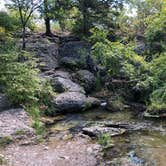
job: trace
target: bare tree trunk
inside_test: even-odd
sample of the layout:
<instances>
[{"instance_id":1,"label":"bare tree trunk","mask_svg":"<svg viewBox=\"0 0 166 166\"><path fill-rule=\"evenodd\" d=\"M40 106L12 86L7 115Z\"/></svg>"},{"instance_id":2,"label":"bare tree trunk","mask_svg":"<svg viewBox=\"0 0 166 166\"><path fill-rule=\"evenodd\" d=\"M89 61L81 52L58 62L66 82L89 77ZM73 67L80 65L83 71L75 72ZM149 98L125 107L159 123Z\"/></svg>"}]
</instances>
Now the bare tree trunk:
<instances>
[{"instance_id":1,"label":"bare tree trunk","mask_svg":"<svg viewBox=\"0 0 166 166\"><path fill-rule=\"evenodd\" d=\"M51 31L50 20L50 18L45 18L45 24L46 30L45 35L48 36L52 36L53 35Z\"/></svg>"},{"instance_id":2,"label":"bare tree trunk","mask_svg":"<svg viewBox=\"0 0 166 166\"><path fill-rule=\"evenodd\" d=\"M25 33L25 25L22 29L22 50L25 50L26 46L25 35L26 31Z\"/></svg>"},{"instance_id":3,"label":"bare tree trunk","mask_svg":"<svg viewBox=\"0 0 166 166\"><path fill-rule=\"evenodd\" d=\"M45 34L47 36L53 36L52 32L51 31L50 21L50 17L48 16L49 14L48 3L49 5L48 0L44 0L44 10L45 18L44 16L45 24L46 31Z\"/></svg>"},{"instance_id":4,"label":"bare tree trunk","mask_svg":"<svg viewBox=\"0 0 166 166\"><path fill-rule=\"evenodd\" d=\"M83 33L86 35L88 33L88 29L87 25L88 23L87 22L88 20L87 15L87 11L85 3L85 1L83 1L83 7L82 5L83 9Z\"/></svg>"}]
</instances>

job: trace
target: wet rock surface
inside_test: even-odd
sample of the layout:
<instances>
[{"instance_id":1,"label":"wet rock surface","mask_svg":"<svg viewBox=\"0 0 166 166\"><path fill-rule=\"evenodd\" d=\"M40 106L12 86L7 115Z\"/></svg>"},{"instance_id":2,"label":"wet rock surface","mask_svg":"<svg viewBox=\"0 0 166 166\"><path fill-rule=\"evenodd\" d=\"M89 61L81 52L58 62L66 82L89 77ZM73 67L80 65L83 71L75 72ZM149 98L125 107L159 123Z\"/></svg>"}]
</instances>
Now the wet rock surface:
<instances>
[{"instance_id":1,"label":"wet rock surface","mask_svg":"<svg viewBox=\"0 0 166 166\"><path fill-rule=\"evenodd\" d=\"M90 127L86 127L82 129L83 133L88 135L91 136L96 136L96 137L101 134L105 134L109 133L110 136L115 136L124 134L126 131L125 129L119 128L110 127L98 126L92 126Z\"/></svg>"}]
</instances>

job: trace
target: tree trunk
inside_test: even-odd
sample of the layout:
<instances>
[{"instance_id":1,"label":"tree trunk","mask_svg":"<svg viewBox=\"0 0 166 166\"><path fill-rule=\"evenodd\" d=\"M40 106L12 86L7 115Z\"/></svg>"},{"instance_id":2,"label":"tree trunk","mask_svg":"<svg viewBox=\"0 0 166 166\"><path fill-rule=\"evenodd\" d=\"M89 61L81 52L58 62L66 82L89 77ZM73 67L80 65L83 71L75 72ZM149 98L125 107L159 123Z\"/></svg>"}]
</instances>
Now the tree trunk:
<instances>
[{"instance_id":1,"label":"tree trunk","mask_svg":"<svg viewBox=\"0 0 166 166\"><path fill-rule=\"evenodd\" d=\"M84 0L83 3L82 10L83 8L82 12L83 16L83 34L87 35L88 31L87 23L88 25L87 21L88 21L87 15L87 11L88 13L85 2Z\"/></svg>"},{"instance_id":2,"label":"tree trunk","mask_svg":"<svg viewBox=\"0 0 166 166\"><path fill-rule=\"evenodd\" d=\"M44 13L45 17L44 15L45 25L46 30L45 35L48 36L53 36L52 32L51 31L50 21L49 12L50 12L48 8L48 4L49 4L48 0L44 0Z\"/></svg>"},{"instance_id":3,"label":"tree trunk","mask_svg":"<svg viewBox=\"0 0 166 166\"><path fill-rule=\"evenodd\" d=\"M25 27L23 27L22 32L22 50L25 50L26 46L25 35L26 31L25 33Z\"/></svg>"},{"instance_id":4,"label":"tree trunk","mask_svg":"<svg viewBox=\"0 0 166 166\"><path fill-rule=\"evenodd\" d=\"M52 36L51 28L50 23L50 18L45 18L45 24L46 30L45 35L48 36Z\"/></svg>"}]
</instances>

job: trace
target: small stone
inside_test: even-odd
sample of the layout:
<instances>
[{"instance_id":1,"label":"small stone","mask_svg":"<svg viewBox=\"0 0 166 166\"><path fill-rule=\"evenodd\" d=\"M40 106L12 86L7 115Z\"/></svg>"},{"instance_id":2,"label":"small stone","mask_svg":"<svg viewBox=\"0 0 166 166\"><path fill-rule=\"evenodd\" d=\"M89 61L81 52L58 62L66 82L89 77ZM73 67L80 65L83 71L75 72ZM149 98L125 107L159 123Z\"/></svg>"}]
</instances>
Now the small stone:
<instances>
[{"instance_id":1,"label":"small stone","mask_svg":"<svg viewBox=\"0 0 166 166\"><path fill-rule=\"evenodd\" d=\"M64 140L68 140L73 138L73 135L71 134L66 134L68 135L64 135L62 139Z\"/></svg>"},{"instance_id":2,"label":"small stone","mask_svg":"<svg viewBox=\"0 0 166 166\"><path fill-rule=\"evenodd\" d=\"M67 160L71 159L70 158L69 156L60 156L60 158Z\"/></svg>"},{"instance_id":3,"label":"small stone","mask_svg":"<svg viewBox=\"0 0 166 166\"><path fill-rule=\"evenodd\" d=\"M46 150L49 150L49 147L46 146L42 149Z\"/></svg>"},{"instance_id":4,"label":"small stone","mask_svg":"<svg viewBox=\"0 0 166 166\"><path fill-rule=\"evenodd\" d=\"M87 152L90 154L94 153L93 152L93 150L90 146L88 149L87 147Z\"/></svg>"}]
</instances>

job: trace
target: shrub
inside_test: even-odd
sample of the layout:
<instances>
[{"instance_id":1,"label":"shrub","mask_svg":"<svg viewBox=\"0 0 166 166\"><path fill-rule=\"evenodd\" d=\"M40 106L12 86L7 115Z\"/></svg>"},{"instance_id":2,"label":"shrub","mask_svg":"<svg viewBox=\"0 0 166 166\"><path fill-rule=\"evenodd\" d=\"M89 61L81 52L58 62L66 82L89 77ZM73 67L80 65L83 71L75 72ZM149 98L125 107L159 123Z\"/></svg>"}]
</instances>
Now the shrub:
<instances>
[{"instance_id":1,"label":"shrub","mask_svg":"<svg viewBox=\"0 0 166 166\"><path fill-rule=\"evenodd\" d=\"M38 71L39 70L35 69L35 63L28 58L29 59L24 62L21 63L17 60L19 60L20 54L19 53L13 53L9 54L2 54L0 58L0 72L1 78L0 82L3 82L3 86L4 84L6 87L6 93L9 97L13 103L17 105L22 104L34 102L37 99L35 95L38 90L39 90L40 86L40 81L38 77ZM23 51L21 54L24 54Z\"/></svg>"},{"instance_id":2,"label":"shrub","mask_svg":"<svg viewBox=\"0 0 166 166\"><path fill-rule=\"evenodd\" d=\"M166 110L166 84L163 84L165 85L161 87L155 90L154 90L150 96L150 104L148 108L148 112L149 111L152 113L157 114L164 113Z\"/></svg>"},{"instance_id":3,"label":"shrub","mask_svg":"<svg viewBox=\"0 0 166 166\"><path fill-rule=\"evenodd\" d=\"M138 78L143 71L146 73L146 63L142 57L136 54L133 50L133 49L132 45L128 44L129 45L125 45L119 42L111 42L106 38L107 34L108 33L104 30L100 29L94 30L93 28L93 34L90 38L90 40L94 44L92 48L92 54L96 61L100 64L107 67L106 68L107 70L109 75L116 77L124 77L128 79L138 79Z\"/></svg>"},{"instance_id":4,"label":"shrub","mask_svg":"<svg viewBox=\"0 0 166 166\"><path fill-rule=\"evenodd\" d=\"M148 109L149 111L158 113L161 111L166 110L166 83L165 85L166 79L166 53L162 53L161 55L156 58L148 64L149 72L145 77L145 79L138 82L136 86L143 90L147 95L147 96L146 100L149 106Z\"/></svg>"},{"instance_id":5,"label":"shrub","mask_svg":"<svg viewBox=\"0 0 166 166\"><path fill-rule=\"evenodd\" d=\"M165 13L161 13L157 14L148 20L148 26L145 33L146 38L148 43L150 54L152 55L156 53L160 53L166 50L165 46L166 42L165 35L166 37L166 26Z\"/></svg>"},{"instance_id":6,"label":"shrub","mask_svg":"<svg viewBox=\"0 0 166 166\"><path fill-rule=\"evenodd\" d=\"M4 147L12 142L12 138L8 136L0 138L0 148L3 147Z\"/></svg>"},{"instance_id":7,"label":"shrub","mask_svg":"<svg viewBox=\"0 0 166 166\"><path fill-rule=\"evenodd\" d=\"M10 31L13 30L12 20L10 16L5 12L4 11L0 11L0 27L3 27L6 31Z\"/></svg>"},{"instance_id":8,"label":"shrub","mask_svg":"<svg viewBox=\"0 0 166 166\"><path fill-rule=\"evenodd\" d=\"M37 68L35 67L37 66L36 61L29 53L25 52L20 52L18 53L14 52L10 52L12 53L5 54L1 54L0 59L0 85L4 85L4 91L9 98L13 103L14 105L21 106L30 114L33 120L33 126L36 130L37 134L42 134L44 130L42 123L40 122L40 118L41 114L45 113L46 109L49 109L51 100L53 93L52 89L48 82L39 78L39 72ZM22 60L21 62L18 60ZM45 108L44 110L42 109Z\"/></svg>"},{"instance_id":9,"label":"shrub","mask_svg":"<svg viewBox=\"0 0 166 166\"><path fill-rule=\"evenodd\" d=\"M101 134L101 132L98 136L98 143L103 146L106 147L110 145L111 139L110 134L109 133Z\"/></svg>"}]
</instances>

